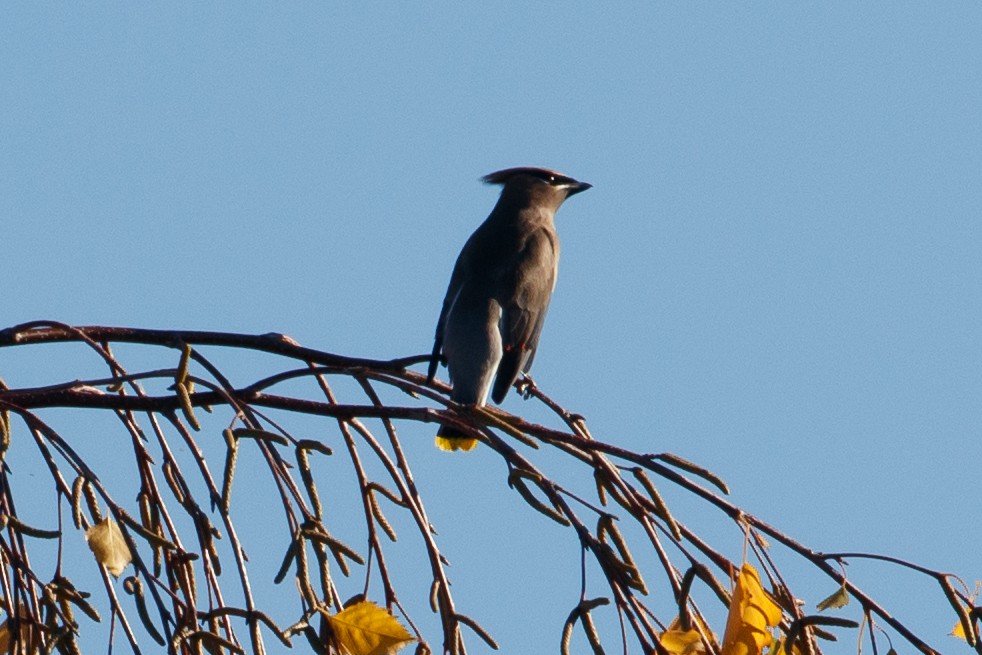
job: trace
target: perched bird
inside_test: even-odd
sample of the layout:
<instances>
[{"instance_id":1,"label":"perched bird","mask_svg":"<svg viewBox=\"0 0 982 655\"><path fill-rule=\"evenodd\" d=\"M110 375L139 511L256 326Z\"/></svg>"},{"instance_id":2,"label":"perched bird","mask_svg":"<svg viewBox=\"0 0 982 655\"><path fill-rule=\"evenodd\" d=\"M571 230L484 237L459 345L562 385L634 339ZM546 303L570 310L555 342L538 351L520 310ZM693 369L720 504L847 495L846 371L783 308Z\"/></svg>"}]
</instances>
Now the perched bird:
<instances>
[{"instance_id":1,"label":"perched bird","mask_svg":"<svg viewBox=\"0 0 982 655\"><path fill-rule=\"evenodd\" d=\"M494 381L492 399L499 404L520 373L527 373L531 366L557 276L559 244L554 222L554 214L568 197L588 189L592 186L548 169L520 167L494 172L481 179L484 183L502 185L501 195L489 216L467 240L456 261L436 329L434 349L428 372L428 381L433 382L441 350L446 359L452 386L451 398L457 403L476 406L483 406ZM478 441L453 428L443 425L436 436L436 446L447 451L474 449Z\"/></svg>"}]
</instances>

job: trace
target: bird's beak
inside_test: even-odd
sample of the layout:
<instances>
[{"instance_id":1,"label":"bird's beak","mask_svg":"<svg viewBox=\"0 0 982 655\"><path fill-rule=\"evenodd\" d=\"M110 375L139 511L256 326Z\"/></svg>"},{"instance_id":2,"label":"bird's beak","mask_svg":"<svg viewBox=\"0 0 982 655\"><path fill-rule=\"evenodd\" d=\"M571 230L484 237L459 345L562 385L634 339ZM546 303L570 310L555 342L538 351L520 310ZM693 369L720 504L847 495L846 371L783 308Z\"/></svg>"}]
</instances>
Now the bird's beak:
<instances>
[{"instance_id":1,"label":"bird's beak","mask_svg":"<svg viewBox=\"0 0 982 655\"><path fill-rule=\"evenodd\" d=\"M574 195L592 188L591 184L583 182L577 182L571 185L567 189L567 197Z\"/></svg>"}]
</instances>

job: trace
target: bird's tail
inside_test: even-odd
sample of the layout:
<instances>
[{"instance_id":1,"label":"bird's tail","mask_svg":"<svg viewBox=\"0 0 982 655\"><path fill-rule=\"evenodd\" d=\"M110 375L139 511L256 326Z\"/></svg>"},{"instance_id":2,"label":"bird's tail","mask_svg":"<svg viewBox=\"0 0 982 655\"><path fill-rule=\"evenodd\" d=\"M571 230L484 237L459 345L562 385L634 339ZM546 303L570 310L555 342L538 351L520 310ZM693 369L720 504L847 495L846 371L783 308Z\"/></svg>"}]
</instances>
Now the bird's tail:
<instances>
[{"instance_id":1,"label":"bird's tail","mask_svg":"<svg viewBox=\"0 0 982 655\"><path fill-rule=\"evenodd\" d=\"M478 443L477 439L469 436L461 430L447 426L442 426L438 432L435 440L435 444L439 449L449 452L460 450L465 451L469 451L474 449Z\"/></svg>"}]
</instances>

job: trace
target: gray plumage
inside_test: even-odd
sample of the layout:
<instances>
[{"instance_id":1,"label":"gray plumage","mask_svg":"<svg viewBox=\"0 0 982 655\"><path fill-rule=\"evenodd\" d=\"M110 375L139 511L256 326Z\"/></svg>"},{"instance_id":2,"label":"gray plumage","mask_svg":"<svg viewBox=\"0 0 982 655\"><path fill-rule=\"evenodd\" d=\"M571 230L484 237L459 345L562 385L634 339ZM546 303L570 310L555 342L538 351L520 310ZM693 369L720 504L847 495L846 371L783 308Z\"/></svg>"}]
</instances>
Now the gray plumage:
<instances>
[{"instance_id":1,"label":"gray plumage","mask_svg":"<svg viewBox=\"0 0 982 655\"><path fill-rule=\"evenodd\" d=\"M479 406L485 404L489 391L495 403L500 403L520 373L529 372L556 281L559 256L559 242L554 223L555 213L566 198L592 187L554 171L525 167L501 170L481 178L485 183L503 185L499 200L488 217L466 242L456 262L437 326L433 353L427 377L432 382L441 351L446 358L452 385L451 398L458 403ZM472 449L477 442L457 430L444 425L437 436L437 445L445 450Z\"/></svg>"}]
</instances>

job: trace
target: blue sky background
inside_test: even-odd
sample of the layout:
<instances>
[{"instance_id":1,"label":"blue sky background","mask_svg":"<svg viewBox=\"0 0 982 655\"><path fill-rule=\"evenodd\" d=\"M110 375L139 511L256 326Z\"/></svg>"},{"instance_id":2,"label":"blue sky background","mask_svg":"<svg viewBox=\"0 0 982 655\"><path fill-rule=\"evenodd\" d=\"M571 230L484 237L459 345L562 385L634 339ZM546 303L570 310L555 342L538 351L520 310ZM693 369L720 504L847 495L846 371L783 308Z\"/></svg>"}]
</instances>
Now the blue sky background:
<instances>
[{"instance_id":1,"label":"blue sky background","mask_svg":"<svg viewBox=\"0 0 982 655\"><path fill-rule=\"evenodd\" d=\"M476 181L486 173L516 164L551 166L596 186L561 209L562 270L534 370L537 383L564 405L587 416L595 436L640 451L670 451L710 467L730 483L734 501L818 550L873 550L961 574L970 582L982 577L978 492L982 444L982 119L982 5L976 2L678 3L446 3L321 4L5 5L0 12L0 276L3 326L41 318L74 323L286 333L310 347L351 355L388 358L427 352L455 254L495 201L495 190ZM508 652L554 651L563 619L577 600L577 548L573 537L526 510L506 487L503 467L487 452L454 458L432 450L430 430L403 431L453 571L459 608L485 622ZM944 652L970 652L946 635L953 622L943 598L917 578L856 564L849 573ZM681 516L737 557L742 537L707 508L674 494ZM0 375L12 384L55 380L44 361L0 350ZM795 589L812 604L833 590L826 584ZM503 407L519 414L530 408L513 394ZM511 541L488 537L515 520ZM853 652L851 634L829 652Z\"/></svg>"}]
</instances>

